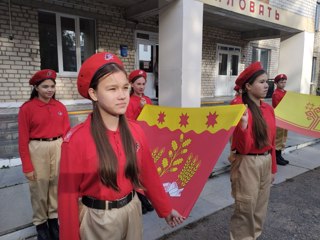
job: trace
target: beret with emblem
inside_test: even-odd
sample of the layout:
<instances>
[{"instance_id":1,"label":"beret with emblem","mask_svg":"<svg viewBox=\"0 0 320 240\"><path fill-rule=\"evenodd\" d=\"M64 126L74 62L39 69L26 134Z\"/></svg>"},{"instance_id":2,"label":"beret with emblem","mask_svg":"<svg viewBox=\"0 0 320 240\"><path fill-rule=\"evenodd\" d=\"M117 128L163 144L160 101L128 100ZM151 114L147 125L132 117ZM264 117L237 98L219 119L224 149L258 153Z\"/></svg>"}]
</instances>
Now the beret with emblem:
<instances>
[{"instance_id":1,"label":"beret with emblem","mask_svg":"<svg viewBox=\"0 0 320 240\"><path fill-rule=\"evenodd\" d=\"M123 67L123 64L121 60L115 55L111 53L107 52L102 52L93 55L86 60L82 65L79 72L77 80L78 93L85 98L90 99L88 92L89 87L93 77L98 70L102 67L108 64L112 64L113 63Z\"/></svg>"},{"instance_id":2,"label":"beret with emblem","mask_svg":"<svg viewBox=\"0 0 320 240\"><path fill-rule=\"evenodd\" d=\"M137 79L137 77L142 77L146 80L147 79L147 75L145 71L141 70L137 69L139 70L136 70L132 71L129 75L129 82L131 82L135 79Z\"/></svg>"},{"instance_id":3,"label":"beret with emblem","mask_svg":"<svg viewBox=\"0 0 320 240\"><path fill-rule=\"evenodd\" d=\"M55 81L56 77L56 72L54 70L48 69L44 69L35 73L29 81L29 84L32 85L36 85L44 80L50 79L54 81Z\"/></svg>"},{"instance_id":4,"label":"beret with emblem","mask_svg":"<svg viewBox=\"0 0 320 240\"><path fill-rule=\"evenodd\" d=\"M283 80L287 80L287 76L284 74L280 74L276 76L274 80L275 84L276 83L283 79Z\"/></svg>"},{"instance_id":5,"label":"beret with emblem","mask_svg":"<svg viewBox=\"0 0 320 240\"><path fill-rule=\"evenodd\" d=\"M242 72L241 73L238 77L235 82L236 85L240 85L239 86L241 89L245 83L257 72L261 70L263 70L263 68L260 62L255 62L250 65Z\"/></svg>"}]
</instances>

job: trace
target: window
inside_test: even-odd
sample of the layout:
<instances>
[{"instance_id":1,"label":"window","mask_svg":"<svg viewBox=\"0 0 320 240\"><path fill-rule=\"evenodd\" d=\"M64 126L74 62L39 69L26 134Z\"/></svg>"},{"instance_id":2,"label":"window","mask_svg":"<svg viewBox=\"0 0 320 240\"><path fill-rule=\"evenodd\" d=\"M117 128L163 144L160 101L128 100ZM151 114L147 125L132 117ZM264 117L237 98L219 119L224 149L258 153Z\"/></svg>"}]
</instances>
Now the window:
<instances>
[{"instance_id":1,"label":"window","mask_svg":"<svg viewBox=\"0 0 320 240\"><path fill-rule=\"evenodd\" d=\"M238 68L240 56L241 49L239 47L222 45L218 45L217 50L218 48L218 64L219 62L218 71L218 75L225 76L237 76L238 74Z\"/></svg>"},{"instance_id":2,"label":"window","mask_svg":"<svg viewBox=\"0 0 320 240\"><path fill-rule=\"evenodd\" d=\"M269 63L270 51L269 49L265 49L254 47L253 46L252 57L252 62L260 61L262 65L264 70L268 73L269 71Z\"/></svg>"},{"instance_id":3,"label":"window","mask_svg":"<svg viewBox=\"0 0 320 240\"><path fill-rule=\"evenodd\" d=\"M319 30L319 22L320 18L319 20L320 10L320 3L318 0L317 2L316 8L315 23L315 31L318 32Z\"/></svg>"},{"instance_id":4,"label":"window","mask_svg":"<svg viewBox=\"0 0 320 240\"><path fill-rule=\"evenodd\" d=\"M64 15L56 13L43 12L39 12L38 18L39 24L40 55L41 59L41 69L49 68L63 74L74 73L78 71L82 63L95 52L96 47L95 34L95 22L94 20L71 16Z\"/></svg>"}]
</instances>

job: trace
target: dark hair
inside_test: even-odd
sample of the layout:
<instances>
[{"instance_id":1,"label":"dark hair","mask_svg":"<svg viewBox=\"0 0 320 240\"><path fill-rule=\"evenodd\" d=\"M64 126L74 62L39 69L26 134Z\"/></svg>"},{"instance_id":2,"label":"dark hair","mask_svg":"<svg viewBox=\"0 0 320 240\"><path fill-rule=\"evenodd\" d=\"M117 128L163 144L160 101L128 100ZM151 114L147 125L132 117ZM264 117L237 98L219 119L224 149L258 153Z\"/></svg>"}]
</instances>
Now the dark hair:
<instances>
[{"instance_id":1,"label":"dark hair","mask_svg":"<svg viewBox=\"0 0 320 240\"><path fill-rule=\"evenodd\" d=\"M31 92L29 100L33 100L32 99L39 96L38 91L37 92L36 87L37 87L44 81L49 79L44 79L44 80L41 81L37 83L37 84L33 86L32 92ZM53 81L55 85L56 85L56 84L55 80L51 79L49 80L52 80ZM54 99L55 99L55 94L51 97Z\"/></svg>"},{"instance_id":2,"label":"dark hair","mask_svg":"<svg viewBox=\"0 0 320 240\"><path fill-rule=\"evenodd\" d=\"M106 186L111 188L116 191L120 191L117 181L118 160L106 134L107 129L104 123L99 109L97 105L97 102L93 101L93 109L91 125L91 133L96 145L96 149L99 159L99 173L101 182ZM124 115L119 115L119 125L121 140L124 148L126 159L125 174L126 178L130 179L133 185L137 187L142 187L138 177L139 173L137 162L135 143ZM97 89L100 79L107 74L110 74L121 71L126 74L124 68L116 64L112 63L103 66L96 72L90 84L90 88Z\"/></svg>"},{"instance_id":3,"label":"dark hair","mask_svg":"<svg viewBox=\"0 0 320 240\"><path fill-rule=\"evenodd\" d=\"M135 77L129 82L132 83L133 83L138 79L142 77L143 76L139 75ZM134 91L133 87L131 87L130 93L130 97L134 92Z\"/></svg>"},{"instance_id":4,"label":"dark hair","mask_svg":"<svg viewBox=\"0 0 320 240\"><path fill-rule=\"evenodd\" d=\"M259 149L260 149L268 145L269 145L269 141L266 122L262 115L260 108L252 101L248 95L248 94L245 87L246 83L253 84L257 77L261 75L266 73L265 70L259 70L250 77L249 80L244 83L242 87L243 91L242 96L242 100L244 104L247 104L252 114L253 122L253 133L255 141L255 146Z\"/></svg>"}]
</instances>

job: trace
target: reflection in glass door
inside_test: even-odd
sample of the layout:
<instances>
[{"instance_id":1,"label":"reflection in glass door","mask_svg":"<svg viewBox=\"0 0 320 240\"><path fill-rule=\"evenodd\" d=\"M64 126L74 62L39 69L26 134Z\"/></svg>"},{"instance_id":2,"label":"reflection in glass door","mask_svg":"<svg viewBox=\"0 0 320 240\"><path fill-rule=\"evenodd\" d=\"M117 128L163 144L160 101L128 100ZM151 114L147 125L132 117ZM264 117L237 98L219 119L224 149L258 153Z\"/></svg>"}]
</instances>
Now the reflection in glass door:
<instances>
[{"instance_id":1,"label":"reflection in glass door","mask_svg":"<svg viewBox=\"0 0 320 240\"><path fill-rule=\"evenodd\" d=\"M157 64L158 42L158 35L153 33L145 33L141 34L139 31L136 36L136 45L137 53L136 60L137 58L136 64L136 68L146 71L147 75L147 82L145 90L145 95L153 99L157 98L157 78L158 68Z\"/></svg>"},{"instance_id":2,"label":"reflection in glass door","mask_svg":"<svg viewBox=\"0 0 320 240\"><path fill-rule=\"evenodd\" d=\"M232 46L218 45L217 53L218 59L217 63L218 65L217 69L218 73L215 75L217 76L216 81L215 92L215 96L232 96L233 94L234 83L236 78L238 74L240 55L240 49L241 48Z\"/></svg>"}]
</instances>

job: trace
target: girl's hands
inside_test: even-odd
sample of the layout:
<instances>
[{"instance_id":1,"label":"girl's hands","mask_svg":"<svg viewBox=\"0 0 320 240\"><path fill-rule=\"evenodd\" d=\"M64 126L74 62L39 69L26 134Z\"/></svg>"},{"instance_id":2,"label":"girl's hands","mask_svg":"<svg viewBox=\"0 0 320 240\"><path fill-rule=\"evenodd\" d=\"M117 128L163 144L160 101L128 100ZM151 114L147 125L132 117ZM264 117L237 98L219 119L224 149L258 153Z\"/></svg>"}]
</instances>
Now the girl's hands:
<instances>
[{"instance_id":1,"label":"girl's hands","mask_svg":"<svg viewBox=\"0 0 320 240\"><path fill-rule=\"evenodd\" d=\"M146 99L142 97L140 100L140 104L141 108L146 104Z\"/></svg>"},{"instance_id":2,"label":"girl's hands","mask_svg":"<svg viewBox=\"0 0 320 240\"><path fill-rule=\"evenodd\" d=\"M33 170L32 172L25 173L25 177L30 181L35 181L37 179L36 174Z\"/></svg>"},{"instance_id":3,"label":"girl's hands","mask_svg":"<svg viewBox=\"0 0 320 240\"><path fill-rule=\"evenodd\" d=\"M181 216L181 214L174 209L172 209L171 213L166 217L165 218L166 221L169 226L174 227L182 223L185 219L185 217Z\"/></svg>"}]
</instances>

